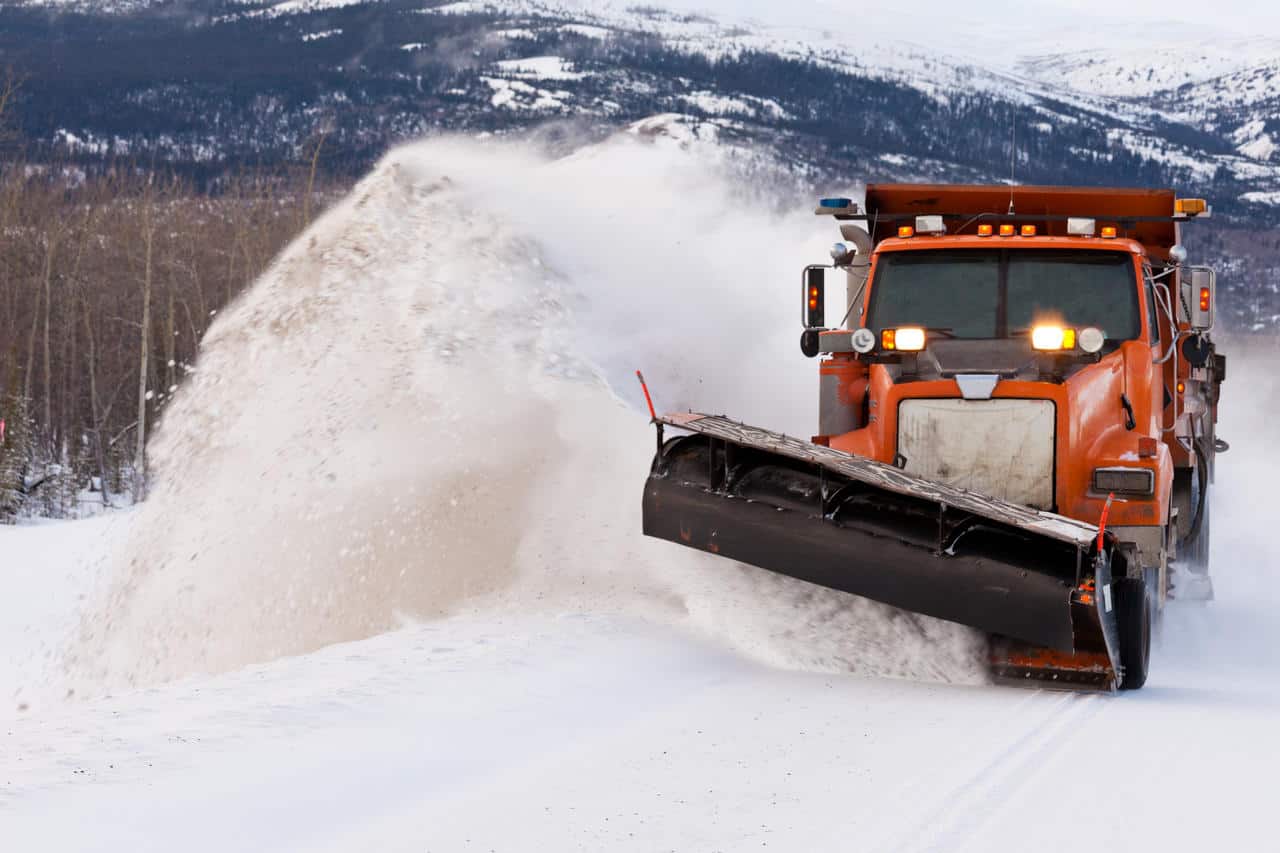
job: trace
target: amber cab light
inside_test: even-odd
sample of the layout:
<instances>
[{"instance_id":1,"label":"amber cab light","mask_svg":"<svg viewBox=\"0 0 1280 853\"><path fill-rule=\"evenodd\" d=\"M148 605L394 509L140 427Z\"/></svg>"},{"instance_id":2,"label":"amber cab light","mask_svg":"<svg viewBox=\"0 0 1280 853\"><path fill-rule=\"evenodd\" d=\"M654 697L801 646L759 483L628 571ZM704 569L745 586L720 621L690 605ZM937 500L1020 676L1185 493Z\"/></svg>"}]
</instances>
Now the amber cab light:
<instances>
[{"instance_id":1,"label":"amber cab light","mask_svg":"<svg viewBox=\"0 0 1280 853\"><path fill-rule=\"evenodd\" d=\"M999 230L1000 236L1014 236L1016 232L1015 226L1011 224L1001 224Z\"/></svg>"},{"instance_id":2,"label":"amber cab light","mask_svg":"<svg viewBox=\"0 0 1280 853\"><path fill-rule=\"evenodd\" d=\"M984 237L992 236L994 229L991 224L979 224L977 230L977 236Z\"/></svg>"},{"instance_id":3,"label":"amber cab light","mask_svg":"<svg viewBox=\"0 0 1280 853\"><path fill-rule=\"evenodd\" d=\"M1207 212L1207 203L1205 199L1186 198L1188 199L1177 199L1175 202L1175 213L1188 216L1196 216Z\"/></svg>"},{"instance_id":4,"label":"amber cab light","mask_svg":"<svg viewBox=\"0 0 1280 853\"><path fill-rule=\"evenodd\" d=\"M1037 227L1034 225L1023 225L1021 228L1021 236L1026 237L1034 237L1037 233Z\"/></svg>"},{"instance_id":5,"label":"amber cab light","mask_svg":"<svg viewBox=\"0 0 1280 853\"><path fill-rule=\"evenodd\" d=\"M899 238L910 238L914 236L915 231L912 226L900 226L897 233Z\"/></svg>"},{"instance_id":6,"label":"amber cab light","mask_svg":"<svg viewBox=\"0 0 1280 853\"><path fill-rule=\"evenodd\" d=\"M896 350L896 329L884 329L881 334L881 338L882 348L886 350Z\"/></svg>"},{"instance_id":7,"label":"amber cab light","mask_svg":"<svg viewBox=\"0 0 1280 853\"><path fill-rule=\"evenodd\" d=\"M1101 230L1101 237L1105 239L1113 239L1117 237L1118 231L1115 226L1104 226Z\"/></svg>"}]
</instances>

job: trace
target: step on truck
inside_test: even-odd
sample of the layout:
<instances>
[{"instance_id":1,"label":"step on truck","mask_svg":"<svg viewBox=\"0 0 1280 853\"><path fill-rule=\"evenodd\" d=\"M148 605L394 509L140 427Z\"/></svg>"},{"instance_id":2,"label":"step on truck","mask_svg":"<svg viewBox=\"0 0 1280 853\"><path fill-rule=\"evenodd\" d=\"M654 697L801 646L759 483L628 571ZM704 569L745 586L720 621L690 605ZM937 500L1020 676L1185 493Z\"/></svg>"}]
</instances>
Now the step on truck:
<instances>
[{"instance_id":1,"label":"step on truck","mask_svg":"<svg viewBox=\"0 0 1280 853\"><path fill-rule=\"evenodd\" d=\"M1140 688L1148 676L1152 631L1169 599L1209 598L1210 495L1216 455L1228 449L1214 429L1226 362L1212 341L1217 276L1211 268L1189 264L1180 228L1212 215L1204 199L1177 198L1173 191L1019 186L868 185L863 207L848 198L822 199L815 213L837 220L842 238L831 250L832 263L806 267L802 276L802 353L819 360L817 433L806 440L710 414L653 414L659 445L643 495L644 534L988 632L994 678L1101 691ZM828 315L827 282L831 271L845 273L841 313Z\"/></svg>"}]
</instances>

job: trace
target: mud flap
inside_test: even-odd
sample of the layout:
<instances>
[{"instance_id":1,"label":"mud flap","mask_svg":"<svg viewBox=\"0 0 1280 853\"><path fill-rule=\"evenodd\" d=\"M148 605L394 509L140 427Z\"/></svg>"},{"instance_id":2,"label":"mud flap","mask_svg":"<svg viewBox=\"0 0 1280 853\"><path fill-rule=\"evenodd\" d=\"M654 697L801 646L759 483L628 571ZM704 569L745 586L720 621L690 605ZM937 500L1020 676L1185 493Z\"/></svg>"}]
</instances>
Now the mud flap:
<instances>
[{"instance_id":1,"label":"mud flap","mask_svg":"<svg viewBox=\"0 0 1280 853\"><path fill-rule=\"evenodd\" d=\"M1094 677L1097 684L1116 671L1115 613L1098 589L1110 594L1109 564L1092 556L1097 527L907 475L897 468L721 418L690 414L656 419L694 433L664 442L654 461L642 501L645 534L916 612L971 626L1028 647L1041 647L1062 655L1093 654L1104 663Z\"/></svg>"}]
</instances>

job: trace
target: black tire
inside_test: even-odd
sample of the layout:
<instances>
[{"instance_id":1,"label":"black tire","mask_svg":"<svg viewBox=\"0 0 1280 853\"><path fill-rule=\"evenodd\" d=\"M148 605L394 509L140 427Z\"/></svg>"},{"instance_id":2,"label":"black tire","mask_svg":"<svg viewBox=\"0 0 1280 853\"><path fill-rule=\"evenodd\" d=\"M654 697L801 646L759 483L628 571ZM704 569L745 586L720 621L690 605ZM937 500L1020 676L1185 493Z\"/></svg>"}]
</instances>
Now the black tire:
<instances>
[{"instance_id":1,"label":"black tire","mask_svg":"<svg viewBox=\"0 0 1280 853\"><path fill-rule=\"evenodd\" d=\"M1189 572L1199 575L1206 576L1210 573L1210 552L1211 490L1207 489L1199 529L1194 538L1189 544L1187 558L1183 561Z\"/></svg>"},{"instance_id":2,"label":"black tire","mask_svg":"<svg viewBox=\"0 0 1280 853\"><path fill-rule=\"evenodd\" d=\"M1148 676L1151 646L1153 604L1147 582L1142 579L1125 578L1115 582L1116 608L1119 633L1120 661L1123 671L1120 690L1136 690L1144 686Z\"/></svg>"}]
</instances>

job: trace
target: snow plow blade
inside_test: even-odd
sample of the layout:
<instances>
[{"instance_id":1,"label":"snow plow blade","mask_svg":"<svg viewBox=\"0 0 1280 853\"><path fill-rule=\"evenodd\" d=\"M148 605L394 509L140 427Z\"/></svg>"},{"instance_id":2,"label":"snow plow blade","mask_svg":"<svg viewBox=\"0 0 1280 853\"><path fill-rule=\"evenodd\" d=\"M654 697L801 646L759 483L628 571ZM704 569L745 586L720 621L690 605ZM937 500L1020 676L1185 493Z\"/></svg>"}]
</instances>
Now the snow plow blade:
<instances>
[{"instance_id":1,"label":"snow plow blade","mask_svg":"<svg viewBox=\"0 0 1280 853\"><path fill-rule=\"evenodd\" d=\"M994 634L992 668L998 679L1048 681L1079 688L1114 690L1119 678L1115 614L1111 607L1109 555L1095 553L1096 526L907 475L898 468L715 416L692 414L658 416L660 448L647 479L643 503L644 534L915 612L966 625ZM661 442L662 424L693 433Z\"/></svg>"}]
</instances>

